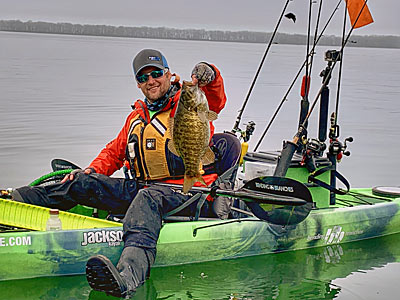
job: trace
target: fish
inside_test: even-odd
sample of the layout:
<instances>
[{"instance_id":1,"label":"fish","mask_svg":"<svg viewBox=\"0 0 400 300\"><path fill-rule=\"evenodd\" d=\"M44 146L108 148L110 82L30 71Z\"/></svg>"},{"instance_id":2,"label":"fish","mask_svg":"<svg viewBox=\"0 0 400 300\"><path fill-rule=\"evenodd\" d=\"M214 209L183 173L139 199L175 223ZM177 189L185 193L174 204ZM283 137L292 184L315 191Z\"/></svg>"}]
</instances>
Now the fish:
<instances>
[{"instance_id":1,"label":"fish","mask_svg":"<svg viewBox=\"0 0 400 300\"><path fill-rule=\"evenodd\" d=\"M168 147L169 151L182 158L184 166L184 175L183 192L187 193L196 182L200 182L205 185L206 184L202 176L204 172L201 166L210 164L215 161L215 155L209 145L210 139L210 121L216 120L218 116L216 112L209 110L208 101L204 93L198 85L190 81L183 81L181 94L178 102L176 111L174 116L170 118L169 129L171 139L168 143Z\"/></svg>"}]
</instances>

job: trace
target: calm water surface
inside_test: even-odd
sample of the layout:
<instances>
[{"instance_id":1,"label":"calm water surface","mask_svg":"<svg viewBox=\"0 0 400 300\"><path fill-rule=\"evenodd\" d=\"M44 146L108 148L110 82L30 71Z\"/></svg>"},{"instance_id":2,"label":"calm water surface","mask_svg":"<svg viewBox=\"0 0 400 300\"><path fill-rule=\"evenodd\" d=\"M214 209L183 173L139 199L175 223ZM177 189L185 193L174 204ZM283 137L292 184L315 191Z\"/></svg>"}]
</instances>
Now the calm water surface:
<instances>
[{"instance_id":1,"label":"calm water surface","mask_svg":"<svg viewBox=\"0 0 400 300\"><path fill-rule=\"evenodd\" d=\"M160 299L214 299L218 300L301 299L396 299L399 291L398 282L398 275L400 271L400 235L347 244L329 246L321 248L232 260L153 269L149 280L137 292L133 299L143 300ZM97 299L115 299L102 293L92 291L87 284L85 276L69 276L65 277L40 278L7 282L0 282L0 291L1 299L66 299L70 300Z\"/></svg>"},{"instance_id":2,"label":"calm water surface","mask_svg":"<svg viewBox=\"0 0 400 300\"><path fill-rule=\"evenodd\" d=\"M141 95L132 76L131 61L135 54L143 48L156 48L161 50L168 59L171 69L185 79L189 79L192 67L201 60L214 63L219 67L225 80L228 103L216 123L217 131L231 130L266 46L261 44L249 44L69 36L13 33L0 32L0 168L0 187L14 187L24 185L50 171L50 161L54 158L64 158L86 167L105 144L116 136L130 110L130 105ZM399 236L327 248L228 261L169 268L153 269L150 282L138 291L137 299L392 299L400 292L397 282L400 266L398 259ZM400 51L387 49L347 48L345 54L339 116L341 139L353 135L354 141L349 147L352 156L344 158L338 167L353 186L400 185L398 173L400 162L398 158L400 123ZM256 130L249 148L253 148L302 63L305 53L305 46L273 45L243 115L242 124L252 120L256 122ZM83 276L0 282L0 299L111 299L90 291ZM292 139L296 129L300 103L299 84L296 84L259 149L279 150L283 139ZM310 93L312 101L322 80L318 75L326 65L322 57L327 47L317 48ZM334 111L337 71L331 81L330 112ZM315 137L318 118L317 110L310 120L310 135Z\"/></svg>"}]
</instances>

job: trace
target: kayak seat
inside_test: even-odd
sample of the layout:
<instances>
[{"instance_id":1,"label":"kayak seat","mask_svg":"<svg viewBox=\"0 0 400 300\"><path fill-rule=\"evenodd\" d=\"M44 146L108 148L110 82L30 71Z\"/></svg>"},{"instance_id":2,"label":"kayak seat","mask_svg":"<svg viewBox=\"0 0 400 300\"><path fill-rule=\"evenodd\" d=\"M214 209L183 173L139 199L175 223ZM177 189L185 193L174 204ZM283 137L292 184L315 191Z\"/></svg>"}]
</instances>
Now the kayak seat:
<instances>
[{"instance_id":1,"label":"kayak seat","mask_svg":"<svg viewBox=\"0 0 400 300\"><path fill-rule=\"evenodd\" d=\"M212 148L215 154L216 158L213 164L209 165L213 171L219 175L222 175L231 168L237 165L240 157L241 151L241 144L238 138L233 134L229 132L222 133L217 133L213 135L212 140ZM205 166L205 172L207 172L207 166Z\"/></svg>"},{"instance_id":2,"label":"kayak seat","mask_svg":"<svg viewBox=\"0 0 400 300\"><path fill-rule=\"evenodd\" d=\"M215 133L211 140L211 147L215 154L215 162L209 165L203 166L205 174L209 174L214 173L218 174L218 178L212 183L211 187L217 186L224 189L233 189L235 184L236 175L238 168L238 164L241 152L241 144L238 138L233 133L227 132L222 133ZM176 221L180 220L184 221L191 220L198 220L202 209L206 200L207 200L208 194L197 193L182 205L166 214L164 217L164 221ZM193 216L180 216L179 214L185 207L197 201L197 206ZM208 219L218 217L213 213L210 212L206 215L211 215Z\"/></svg>"}]
</instances>

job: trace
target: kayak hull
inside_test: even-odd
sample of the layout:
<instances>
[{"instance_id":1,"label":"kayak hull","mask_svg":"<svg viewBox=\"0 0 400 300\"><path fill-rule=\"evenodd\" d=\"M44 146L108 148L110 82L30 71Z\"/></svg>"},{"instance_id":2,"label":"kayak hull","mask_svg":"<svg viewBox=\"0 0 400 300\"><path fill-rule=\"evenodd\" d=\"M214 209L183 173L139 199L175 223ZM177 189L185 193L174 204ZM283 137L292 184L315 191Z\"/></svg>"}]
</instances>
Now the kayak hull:
<instances>
[{"instance_id":1,"label":"kayak hull","mask_svg":"<svg viewBox=\"0 0 400 300\"><path fill-rule=\"evenodd\" d=\"M393 234L400 233L400 198L380 200L375 203L346 207L333 207L312 210L309 216L300 224L287 226L274 225L252 218L237 220L219 220L167 223L162 227L157 247L157 256L154 267L167 266L228 259L304 249L357 241ZM40 231L6 232L0 233L0 280L9 280L27 278L80 274L84 273L87 259L94 254L104 254L116 263L123 248L122 235L122 228L118 222L113 227L78 229L55 231ZM371 189L363 189L359 192L371 195Z\"/></svg>"}]
</instances>

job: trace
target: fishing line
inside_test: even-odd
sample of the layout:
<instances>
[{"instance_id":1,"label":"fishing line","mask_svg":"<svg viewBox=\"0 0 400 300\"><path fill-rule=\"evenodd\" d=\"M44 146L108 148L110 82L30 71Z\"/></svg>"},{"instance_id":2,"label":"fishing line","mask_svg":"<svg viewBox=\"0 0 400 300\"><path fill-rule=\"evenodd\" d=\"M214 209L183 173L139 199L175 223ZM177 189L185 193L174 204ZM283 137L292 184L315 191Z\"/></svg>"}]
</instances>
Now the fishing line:
<instances>
[{"instance_id":1,"label":"fishing line","mask_svg":"<svg viewBox=\"0 0 400 300\"><path fill-rule=\"evenodd\" d=\"M274 38L276 34L285 12L288 5L291 0L287 0L285 4L279 19L277 23L274 31L271 37L267 47L254 78L248 92L244 102L241 109L240 108L239 113L235 124L232 130L232 133L236 133L236 132L240 131L239 126L242 116L244 110L248 102L251 93L255 85L256 81L258 77L265 60L271 46Z\"/></svg>"},{"instance_id":2,"label":"fishing line","mask_svg":"<svg viewBox=\"0 0 400 300\"><path fill-rule=\"evenodd\" d=\"M301 73L307 62L307 60L304 60L304 61L292 82L291 83L287 91L283 97L266 128L260 138L255 147L253 151L255 152L257 150L265 136L275 119L283 104L287 99L287 97L291 91L298 78ZM313 54L316 46L323 35L327 27L331 21L338 8L343 0L339 0L338 4L337 5L334 9L327 21L324 27L318 37L315 43L309 53L307 57Z\"/></svg>"}]
</instances>

